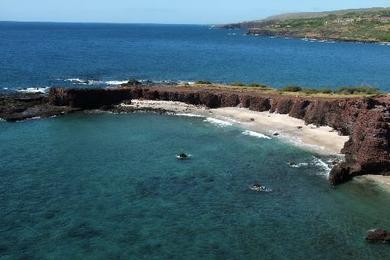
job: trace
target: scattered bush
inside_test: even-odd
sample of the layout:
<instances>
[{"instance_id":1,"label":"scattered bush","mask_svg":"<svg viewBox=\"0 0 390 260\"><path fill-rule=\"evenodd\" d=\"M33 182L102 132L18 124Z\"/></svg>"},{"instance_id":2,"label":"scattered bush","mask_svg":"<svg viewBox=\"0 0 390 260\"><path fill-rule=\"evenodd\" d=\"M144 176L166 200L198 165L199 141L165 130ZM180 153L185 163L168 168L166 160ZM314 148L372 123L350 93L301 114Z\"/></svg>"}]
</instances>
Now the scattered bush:
<instances>
[{"instance_id":1,"label":"scattered bush","mask_svg":"<svg viewBox=\"0 0 390 260\"><path fill-rule=\"evenodd\" d=\"M248 85L249 87L264 88L269 88L267 85L255 83L250 84Z\"/></svg>"},{"instance_id":2,"label":"scattered bush","mask_svg":"<svg viewBox=\"0 0 390 260\"><path fill-rule=\"evenodd\" d=\"M350 95L357 94L363 94L372 95L381 94L381 91L377 88L372 87L368 86L362 86L358 87L342 87L335 91L335 93L340 94Z\"/></svg>"},{"instance_id":3,"label":"scattered bush","mask_svg":"<svg viewBox=\"0 0 390 260\"><path fill-rule=\"evenodd\" d=\"M239 82L234 82L229 85L236 86L246 86L246 84Z\"/></svg>"},{"instance_id":4,"label":"scattered bush","mask_svg":"<svg viewBox=\"0 0 390 260\"><path fill-rule=\"evenodd\" d=\"M331 89L324 88L326 89L320 89L320 93L328 94L332 94L333 92L333 90Z\"/></svg>"},{"instance_id":5,"label":"scattered bush","mask_svg":"<svg viewBox=\"0 0 390 260\"><path fill-rule=\"evenodd\" d=\"M302 91L302 88L298 86L287 86L283 88L280 90L283 92L298 92Z\"/></svg>"},{"instance_id":6,"label":"scattered bush","mask_svg":"<svg viewBox=\"0 0 390 260\"><path fill-rule=\"evenodd\" d=\"M247 85L243 83L239 82L233 82L228 85L235 86L239 86L243 87L245 86L265 89L276 90L280 93L287 92L296 92L303 93L309 95L322 94L326 94L333 95L331 94L350 95L376 95L383 93L377 88L369 86L360 86L352 87L348 86L344 87L341 87L337 89L323 88L305 88L298 86L292 85L284 87L280 89L274 89L266 85L257 83L252 83ZM207 81L200 80L202 81L196 81L196 85L197 84L209 85L213 83ZM139 84L139 82L135 80L129 81L128 85L132 84L134 85L135 83Z\"/></svg>"},{"instance_id":7,"label":"scattered bush","mask_svg":"<svg viewBox=\"0 0 390 260\"><path fill-rule=\"evenodd\" d=\"M213 84L209 81L201 80L197 81L196 80L195 84L202 85L209 85Z\"/></svg>"}]
</instances>

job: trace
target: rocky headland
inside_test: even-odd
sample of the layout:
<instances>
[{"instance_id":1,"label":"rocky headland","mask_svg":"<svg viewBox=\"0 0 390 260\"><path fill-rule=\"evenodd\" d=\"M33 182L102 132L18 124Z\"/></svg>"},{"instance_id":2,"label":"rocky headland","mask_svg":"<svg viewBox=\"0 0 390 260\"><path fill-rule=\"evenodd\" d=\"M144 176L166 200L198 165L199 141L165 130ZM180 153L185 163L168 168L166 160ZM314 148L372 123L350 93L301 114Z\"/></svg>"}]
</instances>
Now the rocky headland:
<instances>
[{"instance_id":1,"label":"rocky headland","mask_svg":"<svg viewBox=\"0 0 390 260\"><path fill-rule=\"evenodd\" d=\"M0 96L0 118L9 121L17 121L37 117L48 117L82 110L97 109L116 111L122 111L117 105L124 102L131 103L131 99L178 101L193 105L201 105L209 108L232 107L240 106L253 111L277 113L304 120L305 124L312 124L318 126L329 126L336 130L342 135L350 136L341 152L345 155L345 161L334 166L330 174L329 180L331 184L336 185L346 182L359 175L390 175L389 130L390 114L390 98L385 95L370 97L311 96L288 94L280 94L256 88L244 88L213 86L156 86L144 87L124 85L118 88L104 89L78 89L52 88L47 95L39 94L30 95L24 94Z\"/></svg>"},{"instance_id":2,"label":"rocky headland","mask_svg":"<svg viewBox=\"0 0 390 260\"><path fill-rule=\"evenodd\" d=\"M370 9L340 10L338 11L313 13L298 13L284 14L267 18L262 20L253 21L224 25L223 28L232 29L245 29L249 35L264 36L272 36L298 38L304 38L314 40L326 40L349 41L354 41L372 43L377 42L390 43L390 8L372 8Z\"/></svg>"}]
</instances>

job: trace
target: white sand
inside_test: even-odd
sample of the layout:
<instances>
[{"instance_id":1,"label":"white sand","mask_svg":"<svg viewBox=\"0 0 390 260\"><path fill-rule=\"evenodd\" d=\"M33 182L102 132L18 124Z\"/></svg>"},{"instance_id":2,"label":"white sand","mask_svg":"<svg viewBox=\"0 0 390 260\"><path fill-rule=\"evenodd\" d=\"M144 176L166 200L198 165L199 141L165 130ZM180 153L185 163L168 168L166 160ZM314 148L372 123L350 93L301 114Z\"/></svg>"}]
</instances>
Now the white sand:
<instances>
[{"instance_id":1,"label":"white sand","mask_svg":"<svg viewBox=\"0 0 390 260\"><path fill-rule=\"evenodd\" d=\"M299 119L293 118L287 115L283 115L274 113L250 111L249 109L235 107L231 107L214 109L208 109L202 106L189 105L181 102L165 101L132 100L132 105L126 105L122 104L122 106L140 109L147 108L168 110L180 115L194 116L198 115L203 117L221 120L213 123L222 123L233 124L252 131L295 144L307 149L323 154L339 154L344 144L349 138L345 136L341 136L330 127L316 127L312 125L305 125L304 121ZM275 132L280 135L274 136Z\"/></svg>"}]
</instances>

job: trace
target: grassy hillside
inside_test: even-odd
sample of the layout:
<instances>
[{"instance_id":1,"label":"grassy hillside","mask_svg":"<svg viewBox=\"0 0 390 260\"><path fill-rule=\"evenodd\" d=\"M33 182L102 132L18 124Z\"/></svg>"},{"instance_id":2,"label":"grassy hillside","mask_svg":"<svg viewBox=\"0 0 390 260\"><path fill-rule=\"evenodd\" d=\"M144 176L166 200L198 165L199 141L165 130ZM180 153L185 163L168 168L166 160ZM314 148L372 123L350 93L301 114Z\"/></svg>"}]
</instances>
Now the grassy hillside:
<instances>
[{"instance_id":1,"label":"grassy hillside","mask_svg":"<svg viewBox=\"0 0 390 260\"><path fill-rule=\"evenodd\" d=\"M243 28L247 29L249 34L258 35L282 36L302 38L325 39L349 41L378 42L390 42L390 8L374 8L371 9L344 10L340 11L316 13L300 13L275 16L263 20L257 21L247 22L236 24L225 25L224 28Z\"/></svg>"}]
</instances>

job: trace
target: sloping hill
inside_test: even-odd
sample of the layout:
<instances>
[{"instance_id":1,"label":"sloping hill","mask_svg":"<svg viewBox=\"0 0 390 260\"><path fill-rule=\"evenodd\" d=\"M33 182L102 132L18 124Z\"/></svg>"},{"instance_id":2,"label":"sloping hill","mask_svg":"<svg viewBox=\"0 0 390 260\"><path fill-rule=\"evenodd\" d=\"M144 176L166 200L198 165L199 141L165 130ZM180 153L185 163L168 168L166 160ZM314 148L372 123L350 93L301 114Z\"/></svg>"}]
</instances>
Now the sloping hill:
<instances>
[{"instance_id":1,"label":"sloping hill","mask_svg":"<svg viewBox=\"0 0 390 260\"><path fill-rule=\"evenodd\" d=\"M247 29L249 34L256 35L279 36L302 38L309 38L323 40L359 41L366 42L390 42L390 8L373 8L371 9L364 9L344 10L328 12L314 13L296 13L279 15L270 17L263 20L224 25L223 28L240 28Z\"/></svg>"}]
</instances>

